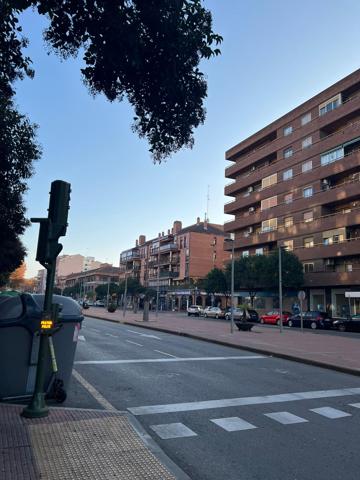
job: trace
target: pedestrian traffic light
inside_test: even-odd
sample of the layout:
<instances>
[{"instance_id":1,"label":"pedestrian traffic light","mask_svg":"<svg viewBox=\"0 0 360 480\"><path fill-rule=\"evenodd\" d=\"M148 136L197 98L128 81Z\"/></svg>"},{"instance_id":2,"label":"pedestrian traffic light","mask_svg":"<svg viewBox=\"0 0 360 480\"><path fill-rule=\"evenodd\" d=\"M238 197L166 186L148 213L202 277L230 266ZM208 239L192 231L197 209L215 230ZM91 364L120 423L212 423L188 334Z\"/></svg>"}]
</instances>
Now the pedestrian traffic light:
<instances>
[{"instance_id":1,"label":"pedestrian traffic light","mask_svg":"<svg viewBox=\"0 0 360 480\"><path fill-rule=\"evenodd\" d=\"M58 241L60 237L66 234L71 189L69 183L57 180L51 183L50 199L48 211L48 218L32 218L30 221L40 223L40 229L37 250L36 260L40 262L46 268L49 263L53 262L62 250L62 245Z\"/></svg>"}]
</instances>

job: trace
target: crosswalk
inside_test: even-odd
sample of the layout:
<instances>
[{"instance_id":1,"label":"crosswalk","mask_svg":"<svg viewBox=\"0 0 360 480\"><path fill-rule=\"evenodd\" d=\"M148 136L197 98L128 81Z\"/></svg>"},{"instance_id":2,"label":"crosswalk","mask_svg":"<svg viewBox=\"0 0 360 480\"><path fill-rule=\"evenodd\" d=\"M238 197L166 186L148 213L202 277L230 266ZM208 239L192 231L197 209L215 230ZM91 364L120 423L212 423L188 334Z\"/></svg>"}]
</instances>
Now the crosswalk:
<instances>
[{"instance_id":1,"label":"crosswalk","mask_svg":"<svg viewBox=\"0 0 360 480\"><path fill-rule=\"evenodd\" d=\"M352 413L329 406L323 406L316 408L312 408L307 411L311 412L308 418L304 418L287 411L280 411L264 413L262 415L271 420L277 423L285 426L295 424L309 423L313 420L312 413L330 420L334 420L353 416ZM150 427L162 440L199 436L196 432L183 423L178 422L164 424L150 425ZM249 422L246 419L238 417L227 417L225 418L214 418L208 420L218 427L227 432L246 431L260 428L264 428ZM360 408L360 403L349 403L346 407Z\"/></svg>"}]
</instances>

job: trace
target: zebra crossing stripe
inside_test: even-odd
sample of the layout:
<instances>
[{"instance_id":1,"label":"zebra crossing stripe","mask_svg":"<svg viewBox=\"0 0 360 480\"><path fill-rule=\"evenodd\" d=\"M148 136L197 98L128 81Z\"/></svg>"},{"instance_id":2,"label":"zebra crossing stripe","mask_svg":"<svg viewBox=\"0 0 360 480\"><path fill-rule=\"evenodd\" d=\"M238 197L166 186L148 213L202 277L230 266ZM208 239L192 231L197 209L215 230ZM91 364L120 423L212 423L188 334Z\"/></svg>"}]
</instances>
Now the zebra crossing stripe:
<instances>
[{"instance_id":1,"label":"zebra crossing stripe","mask_svg":"<svg viewBox=\"0 0 360 480\"><path fill-rule=\"evenodd\" d=\"M282 412L276 412L264 414L266 416L284 425L290 424L305 423L309 421L301 417L295 415L289 412L284 411Z\"/></svg>"},{"instance_id":2,"label":"zebra crossing stripe","mask_svg":"<svg viewBox=\"0 0 360 480\"><path fill-rule=\"evenodd\" d=\"M346 417L350 416L352 415L348 413L331 407L320 407L322 408L309 409L313 412L323 416L330 419L334 419Z\"/></svg>"},{"instance_id":3,"label":"zebra crossing stripe","mask_svg":"<svg viewBox=\"0 0 360 480\"><path fill-rule=\"evenodd\" d=\"M210 419L212 420L210 421L219 426L225 430L229 432L254 429L258 428L254 425L238 417L227 417L229 418Z\"/></svg>"},{"instance_id":4,"label":"zebra crossing stripe","mask_svg":"<svg viewBox=\"0 0 360 480\"><path fill-rule=\"evenodd\" d=\"M150 428L162 439L171 439L176 438L191 437L198 435L185 425L181 423L171 423L169 424L151 425Z\"/></svg>"},{"instance_id":5,"label":"zebra crossing stripe","mask_svg":"<svg viewBox=\"0 0 360 480\"><path fill-rule=\"evenodd\" d=\"M351 406L356 408L360 408L360 403L351 403L353 404L348 404Z\"/></svg>"}]
</instances>

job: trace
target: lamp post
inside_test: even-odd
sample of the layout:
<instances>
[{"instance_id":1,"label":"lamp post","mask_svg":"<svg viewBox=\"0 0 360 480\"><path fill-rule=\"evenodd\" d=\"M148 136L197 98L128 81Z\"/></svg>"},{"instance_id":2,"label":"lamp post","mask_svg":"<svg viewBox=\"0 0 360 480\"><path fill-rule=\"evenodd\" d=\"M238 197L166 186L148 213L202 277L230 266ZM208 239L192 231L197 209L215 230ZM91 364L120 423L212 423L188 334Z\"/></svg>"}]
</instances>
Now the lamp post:
<instances>
[{"instance_id":1,"label":"lamp post","mask_svg":"<svg viewBox=\"0 0 360 480\"><path fill-rule=\"evenodd\" d=\"M229 243L231 240L231 294L231 298L230 317L231 321L230 322L230 330L232 335L234 331L234 242L235 244L234 234L231 234L230 238L226 239Z\"/></svg>"},{"instance_id":2,"label":"lamp post","mask_svg":"<svg viewBox=\"0 0 360 480\"><path fill-rule=\"evenodd\" d=\"M156 317L158 317L159 305L159 299L160 281L160 242L159 240L158 251L158 260L157 279L157 285L156 304Z\"/></svg>"},{"instance_id":3,"label":"lamp post","mask_svg":"<svg viewBox=\"0 0 360 480\"><path fill-rule=\"evenodd\" d=\"M127 280L128 278L126 272L125 273L125 285L124 289L123 306L123 316L124 318L126 313L127 299Z\"/></svg>"},{"instance_id":4,"label":"lamp post","mask_svg":"<svg viewBox=\"0 0 360 480\"><path fill-rule=\"evenodd\" d=\"M282 333L283 329L283 307L282 288L282 248L279 244L278 252L279 250L279 298L280 318L280 333Z\"/></svg>"}]
</instances>

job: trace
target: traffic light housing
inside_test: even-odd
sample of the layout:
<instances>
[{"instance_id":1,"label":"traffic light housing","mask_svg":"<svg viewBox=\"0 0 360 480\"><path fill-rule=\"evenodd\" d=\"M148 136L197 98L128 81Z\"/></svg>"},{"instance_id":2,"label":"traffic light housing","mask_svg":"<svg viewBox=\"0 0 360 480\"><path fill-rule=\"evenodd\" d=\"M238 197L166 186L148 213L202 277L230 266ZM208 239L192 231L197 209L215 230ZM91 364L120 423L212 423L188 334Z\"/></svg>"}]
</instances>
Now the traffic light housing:
<instances>
[{"instance_id":1,"label":"traffic light housing","mask_svg":"<svg viewBox=\"0 0 360 480\"><path fill-rule=\"evenodd\" d=\"M62 249L62 245L58 241L60 237L66 234L71 188L70 184L60 180L56 180L51 183L50 199L47 218L32 218L30 221L40 223L40 229L38 241L36 260L40 262L45 268L56 259Z\"/></svg>"}]
</instances>

